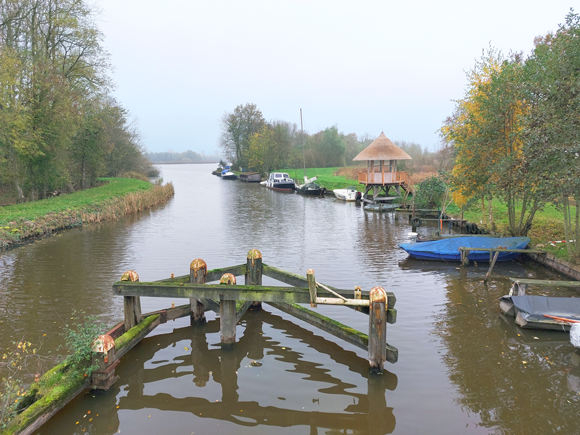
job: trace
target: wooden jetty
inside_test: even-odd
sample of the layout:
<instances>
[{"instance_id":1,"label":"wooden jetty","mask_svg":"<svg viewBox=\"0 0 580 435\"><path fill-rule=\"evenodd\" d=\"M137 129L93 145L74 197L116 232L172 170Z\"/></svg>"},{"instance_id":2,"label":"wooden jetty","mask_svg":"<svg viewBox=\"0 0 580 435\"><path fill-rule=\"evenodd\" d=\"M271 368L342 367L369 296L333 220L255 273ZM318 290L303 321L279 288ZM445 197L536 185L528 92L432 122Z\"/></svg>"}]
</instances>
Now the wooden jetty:
<instances>
[{"instance_id":1,"label":"wooden jetty","mask_svg":"<svg viewBox=\"0 0 580 435\"><path fill-rule=\"evenodd\" d=\"M92 375L94 388L108 389L115 382L114 368L119 358L158 325L177 318L190 316L192 326L205 324L205 311L212 310L219 314L221 344L223 349L233 349L236 341L236 324L250 307L260 310L262 301L274 307L360 348L367 350L371 373L382 373L384 362L395 363L398 359L398 349L386 343L386 323L396 323L395 295L378 286L368 291L364 291L357 287L354 291L337 289L317 282L313 269L308 270L306 278L263 263L261 253L257 250L250 250L245 264L209 271L205 262L200 259L193 260L190 266L190 274L153 282L140 282L136 272L128 271L122 276L120 281L113 284L113 294L124 297L124 320L107 333L116 343L120 337L127 336L121 348L113 347L107 351L106 362L102 359L99 364L99 370ZM301 305L308 303L314 308L318 305L341 305L369 315L369 334L364 334ZM190 299L188 304L141 315L140 297L167 297ZM267 276L289 285L288 287L262 285L262 276ZM237 276L244 276L244 285L237 285ZM220 280L218 285L205 283Z\"/></svg>"},{"instance_id":2,"label":"wooden jetty","mask_svg":"<svg viewBox=\"0 0 580 435\"><path fill-rule=\"evenodd\" d=\"M492 271L494 267L500 252L511 252L531 255L532 254L546 254L546 251L541 250L527 249L518 249L496 248L483 248L463 247L459 247L461 254L461 259L460 263L462 267L469 264L468 254L472 251L489 252L490 256L490 266L488 271L483 281L486 282L490 279Z\"/></svg>"},{"instance_id":3,"label":"wooden jetty","mask_svg":"<svg viewBox=\"0 0 580 435\"><path fill-rule=\"evenodd\" d=\"M363 195L363 202L374 204L383 200L387 202L392 201L389 192L392 188L396 191L397 197L401 197L401 188L406 192L413 192L414 183L408 174L404 171L397 171L397 160L408 160L412 159L409 155L397 146L382 133L366 148L353 159L353 161L367 161L367 171L363 172L359 172L359 184L365 184L365 191ZM384 193L384 197L378 196ZM378 165L374 164L378 161Z\"/></svg>"}]
</instances>

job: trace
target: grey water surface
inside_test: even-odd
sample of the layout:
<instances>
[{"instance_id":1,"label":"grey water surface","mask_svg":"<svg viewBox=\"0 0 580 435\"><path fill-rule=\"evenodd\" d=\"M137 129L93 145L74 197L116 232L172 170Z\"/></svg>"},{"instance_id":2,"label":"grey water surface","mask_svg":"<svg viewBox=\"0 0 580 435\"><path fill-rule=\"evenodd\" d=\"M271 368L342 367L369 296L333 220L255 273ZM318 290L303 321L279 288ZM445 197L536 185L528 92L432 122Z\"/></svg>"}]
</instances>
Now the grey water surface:
<instances>
[{"instance_id":1,"label":"grey water surface","mask_svg":"<svg viewBox=\"0 0 580 435\"><path fill-rule=\"evenodd\" d=\"M488 286L482 282L487 265L460 267L456 263L410 261L397 244L407 241L408 223L404 215L370 213L353 203L275 192L255 184L222 180L210 174L215 165L162 165L163 178L174 183L176 196L165 205L116 221L74 229L0 254L0 343L4 349L14 340L27 339L51 359L61 352L63 326L81 310L110 325L122 320L122 299L113 295L110 286L128 269L137 271L142 282L187 274L191 260L202 257L210 269L243 263L250 248L260 249L265 263L302 275L312 267L318 281L340 288L353 289L356 284L367 290L378 285L397 294L398 323L388 326L387 341L399 349L399 363L386 365L384 376L369 376L365 352L265 304L262 312L247 313L238 326L236 348L223 352L219 345L219 318L209 312L207 326L190 328L188 318L162 325L123 358L116 372L121 377L108 393L82 393L36 433L41 434L390 434L481 434L496 433L579 434L580 360L564 333L521 330L499 313L498 298L509 291L509 276L550 279L563 278L533 263L499 263ZM369 317L345 308L318 306L319 312L367 333ZM143 298L143 312L181 304L182 300ZM425 235L435 229L423 226L418 230ZM555 291L560 295L574 296L573 291Z\"/></svg>"}]
</instances>

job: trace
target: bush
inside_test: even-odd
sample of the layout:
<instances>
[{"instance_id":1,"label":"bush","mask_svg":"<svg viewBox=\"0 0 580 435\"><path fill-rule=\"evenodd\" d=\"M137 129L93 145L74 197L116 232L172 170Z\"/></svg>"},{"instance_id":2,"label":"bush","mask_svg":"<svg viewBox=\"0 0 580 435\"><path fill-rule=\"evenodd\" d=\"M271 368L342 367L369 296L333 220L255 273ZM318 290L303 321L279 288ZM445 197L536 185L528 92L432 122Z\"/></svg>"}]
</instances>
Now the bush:
<instances>
[{"instance_id":1,"label":"bush","mask_svg":"<svg viewBox=\"0 0 580 435\"><path fill-rule=\"evenodd\" d=\"M0 367L3 373L0 379L0 429L5 429L8 424L23 407L23 400L26 393L25 384L23 378L27 375L41 370L40 359L36 349L32 349L31 342L21 341L13 343L13 347L5 350L0 361Z\"/></svg>"},{"instance_id":2,"label":"bush","mask_svg":"<svg viewBox=\"0 0 580 435\"><path fill-rule=\"evenodd\" d=\"M444 199L447 186L445 182L436 176L431 177L426 179L417 186L417 192L415 196L415 206L419 208L433 208L440 207Z\"/></svg>"},{"instance_id":3,"label":"bush","mask_svg":"<svg viewBox=\"0 0 580 435\"><path fill-rule=\"evenodd\" d=\"M96 322L96 316L87 316L82 318L74 311L71 320L75 320L75 324L71 325L66 324L64 334L65 346L69 354L67 361L71 371L76 374L82 374L87 377L98 367L90 364L94 353L92 349L94 341L103 333L107 330L105 326Z\"/></svg>"}]
</instances>

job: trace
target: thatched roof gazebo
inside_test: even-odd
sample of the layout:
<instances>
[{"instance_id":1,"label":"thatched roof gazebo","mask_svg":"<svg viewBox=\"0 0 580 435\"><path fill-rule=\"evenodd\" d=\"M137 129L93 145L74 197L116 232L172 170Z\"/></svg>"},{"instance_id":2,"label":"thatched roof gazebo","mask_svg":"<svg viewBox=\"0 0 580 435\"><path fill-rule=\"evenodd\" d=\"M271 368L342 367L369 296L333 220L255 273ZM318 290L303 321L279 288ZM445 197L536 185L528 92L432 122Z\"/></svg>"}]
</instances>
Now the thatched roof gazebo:
<instances>
[{"instance_id":1,"label":"thatched roof gazebo","mask_svg":"<svg viewBox=\"0 0 580 435\"><path fill-rule=\"evenodd\" d=\"M366 148L353 159L353 161L367 161L367 172L359 172L359 183L366 185L364 197L366 201L375 203L382 189L388 198L388 193L391 186L394 186L399 195L401 186L406 191L412 190L412 181L405 171L397 171L397 160L410 160L413 158L396 145L382 133ZM372 200L368 200L368 193L372 190Z\"/></svg>"}]
</instances>

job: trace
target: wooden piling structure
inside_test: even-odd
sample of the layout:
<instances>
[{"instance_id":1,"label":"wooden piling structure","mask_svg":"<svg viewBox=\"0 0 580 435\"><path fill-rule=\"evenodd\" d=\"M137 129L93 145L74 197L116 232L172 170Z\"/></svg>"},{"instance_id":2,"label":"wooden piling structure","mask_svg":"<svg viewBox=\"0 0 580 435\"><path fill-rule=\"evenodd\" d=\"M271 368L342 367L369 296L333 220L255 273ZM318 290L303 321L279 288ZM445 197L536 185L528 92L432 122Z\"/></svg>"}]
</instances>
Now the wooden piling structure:
<instances>
[{"instance_id":1,"label":"wooden piling structure","mask_svg":"<svg viewBox=\"0 0 580 435\"><path fill-rule=\"evenodd\" d=\"M190 265L190 283L205 284L205 282L207 271L207 265L203 259L194 259ZM205 312L205 307L202 301L196 298L190 298L191 313L190 320L191 325L200 325L206 323Z\"/></svg>"},{"instance_id":2,"label":"wooden piling structure","mask_svg":"<svg viewBox=\"0 0 580 435\"><path fill-rule=\"evenodd\" d=\"M386 359L386 319L387 299L385 290L381 287L374 287L370 292L369 299L370 303L369 316L369 340L368 348L370 368L372 373L382 373L383 369L383 364Z\"/></svg>"},{"instance_id":3,"label":"wooden piling structure","mask_svg":"<svg viewBox=\"0 0 580 435\"><path fill-rule=\"evenodd\" d=\"M232 349L235 343L237 318L236 313L236 300L226 300L220 294L220 336L222 349ZM236 285L236 279L234 275L230 273L225 273L220 280L220 285L224 285L231 286Z\"/></svg>"},{"instance_id":4,"label":"wooden piling structure","mask_svg":"<svg viewBox=\"0 0 580 435\"><path fill-rule=\"evenodd\" d=\"M124 318L125 330L129 330L136 325L141 322L142 316L140 300L139 296L124 296ZM134 271L131 270L124 273L121 278L121 281L130 282L138 282L139 278L138 274Z\"/></svg>"},{"instance_id":5,"label":"wooden piling structure","mask_svg":"<svg viewBox=\"0 0 580 435\"><path fill-rule=\"evenodd\" d=\"M256 249L253 249L248 252L247 257L246 269L245 278L245 285L262 285L262 255L260 251ZM253 301L251 305L253 310L258 310L262 308L262 303L259 301Z\"/></svg>"},{"instance_id":6,"label":"wooden piling structure","mask_svg":"<svg viewBox=\"0 0 580 435\"><path fill-rule=\"evenodd\" d=\"M247 256L245 264L207 271L207 264L201 259L195 259L190 266L190 274L154 282L146 283L127 279L113 285L114 293L128 299L142 296L184 298L191 299L188 305L160 311L146 315L160 315L158 322L163 323L169 319L190 315L192 324L197 325L205 322L205 311L212 310L219 314L221 344L223 349L231 349L235 344L237 323L251 305L258 306L266 302L339 338L368 351L370 370L375 373L382 373L384 361L395 363L398 359L398 350L386 342L386 323L396 323L395 296L381 287L375 287L369 292L356 287L354 292L334 288L316 281L314 271L310 268L305 277L281 270L263 263L260 251L252 249ZM314 309L319 305L342 305L369 315L369 327L368 336L300 305L309 302ZM263 274L293 287L262 286ZM237 285L235 277L244 275L245 279L244 285ZM219 279L221 284L204 284Z\"/></svg>"}]
</instances>

